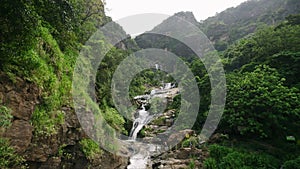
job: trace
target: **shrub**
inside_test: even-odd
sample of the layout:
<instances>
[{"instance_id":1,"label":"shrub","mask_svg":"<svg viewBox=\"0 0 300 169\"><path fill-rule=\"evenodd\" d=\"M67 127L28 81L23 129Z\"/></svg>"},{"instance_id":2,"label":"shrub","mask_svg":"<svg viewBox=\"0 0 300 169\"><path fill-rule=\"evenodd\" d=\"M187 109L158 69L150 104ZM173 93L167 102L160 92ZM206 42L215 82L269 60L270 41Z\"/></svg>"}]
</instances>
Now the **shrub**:
<instances>
[{"instance_id":1,"label":"shrub","mask_svg":"<svg viewBox=\"0 0 300 169\"><path fill-rule=\"evenodd\" d=\"M300 169L300 155L299 157L293 160L291 160L287 161L283 164L282 169Z\"/></svg>"},{"instance_id":2,"label":"shrub","mask_svg":"<svg viewBox=\"0 0 300 169\"><path fill-rule=\"evenodd\" d=\"M204 168L207 169L217 169L217 163L215 159L213 158L207 158L204 162Z\"/></svg>"},{"instance_id":3,"label":"shrub","mask_svg":"<svg viewBox=\"0 0 300 169\"><path fill-rule=\"evenodd\" d=\"M102 151L97 143L90 139L84 139L80 141L81 149L83 153L84 153L87 158L87 159L92 160L97 157L100 157L101 156L103 152Z\"/></svg>"},{"instance_id":4,"label":"shrub","mask_svg":"<svg viewBox=\"0 0 300 169\"><path fill-rule=\"evenodd\" d=\"M204 167L208 169L249 169L253 168L262 169L275 169L280 167L279 162L278 160L271 156L263 154L259 154L255 152L242 151L227 147L218 145L213 145L209 147L210 157L204 161Z\"/></svg>"},{"instance_id":5,"label":"shrub","mask_svg":"<svg viewBox=\"0 0 300 169\"><path fill-rule=\"evenodd\" d=\"M188 166L188 169L195 169L195 162L192 158Z\"/></svg>"}]
</instances>

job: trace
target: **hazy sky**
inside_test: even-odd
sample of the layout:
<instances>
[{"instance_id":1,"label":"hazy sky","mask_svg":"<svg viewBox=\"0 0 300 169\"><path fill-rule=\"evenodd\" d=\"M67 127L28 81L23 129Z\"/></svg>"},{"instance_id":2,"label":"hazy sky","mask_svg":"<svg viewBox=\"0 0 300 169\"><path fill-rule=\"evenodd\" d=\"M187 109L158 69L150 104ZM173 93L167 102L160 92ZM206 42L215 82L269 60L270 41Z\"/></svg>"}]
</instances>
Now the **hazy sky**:
<instances>
[{"instance_id":1,"label":"hazy sky","mask_svg":"<svg viewBox=\"0 0 300 169\"><path fill-rule=\"evenodd\" d=\"M203 20L207 18L216 14L216 12L220 12L230 7L234 7L247 0L187 0L106 0L106 14L112 17L113 20L117 20L124 17L136 14L149 13L158 13L163 14L172 15L177 12L184 11L192 11L198 21Z\"/></svg>"}]
</instances>

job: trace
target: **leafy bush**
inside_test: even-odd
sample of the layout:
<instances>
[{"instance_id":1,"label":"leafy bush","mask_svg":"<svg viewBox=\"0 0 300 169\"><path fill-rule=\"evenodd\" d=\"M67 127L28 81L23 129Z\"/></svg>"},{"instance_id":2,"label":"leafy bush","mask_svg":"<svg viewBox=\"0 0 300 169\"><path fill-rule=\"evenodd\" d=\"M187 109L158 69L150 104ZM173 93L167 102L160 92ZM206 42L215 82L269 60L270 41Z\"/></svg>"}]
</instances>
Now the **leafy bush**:
<instances>
[{"instance_id":1,"label":"leafy bush","mask_svg":"<svg viewBox=\"0 0 300 169\"><path fill-rule=\"evenodd\" d=\"M118 112L116 109L112 108L110 108L106 107L105 112L104 111L103 115L107 123L118 131L123 132L125 135L127 132L124 127L125 120L124 119Z\"/></svg>"},{"instance_id":2,"label":"leafy bush","mask_svg":"<svg viewBox=\"0 0 300 169\"><path fill-rule=\"evenodd\" d=\"M217 169L218 167L217 168L217 163L215 159L213 158L207 158L204 162L203 164L205 169Z\"/></svg>"},{"instance_id":3,"label":"leafy bush","mask_svg":"<svg viewBox=\"0 0 300 169\"><path fill-rule=\"evenodd\" d=\"M189 165L188 164L188 169L195 169L195 163L194 159L191 159Z\"/></svg>"},{"instance_id":4,"label":"leafy bush","mask_svg":"<svg viewBox=\"0 0 300 169\"><path fill-rule=\"evenodd\" d=\"M190 146L194 147L198 146L198 138L194 136L192 136L188 138L183 141L182 140L181 146L184 147L192 147Z\"/></svg>"},{"instance_id":5,"label":"leafy bush","mask_svg":"<svg viewBox=\"0 0 300 169\"><path fill-rule=\"evenodd\" d=\"M270 156L263 154L257 154L259 153L245 151L237 150L223 146L217 145L212 145L209 147L210 157L211 158L206 159L204 163L205 168L208 169L242 169L240 168L247 169L253 168L262 169L275 169L279 167L279 163L278 160L271 156Z\"/></svg>"}]
</instances>

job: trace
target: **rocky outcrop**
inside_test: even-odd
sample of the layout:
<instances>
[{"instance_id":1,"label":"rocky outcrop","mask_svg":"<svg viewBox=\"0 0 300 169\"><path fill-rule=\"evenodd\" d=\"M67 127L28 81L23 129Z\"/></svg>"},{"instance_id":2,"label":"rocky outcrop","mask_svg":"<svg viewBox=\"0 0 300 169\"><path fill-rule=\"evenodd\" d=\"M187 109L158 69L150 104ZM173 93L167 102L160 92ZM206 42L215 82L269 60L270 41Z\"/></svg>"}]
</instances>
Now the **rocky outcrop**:
<instances>
[{"instance_id":1,"label":"rocky outcrop","mask_svg":"<svg viewBox=\"0 0 300 169\"><path fill-rule=\"evenodd\" d=\"M8 128L4 135L4 137L8 138L12 141L10 141L11 145L15 148L16 152L20 153L24 153L26 151L30 144L31 143L32 135L33 128L28 121L20 120L14 120L11 125L10 128Z\"/></svg>"},{"instance_id":2,"label":"rocky outcrop","mask_svg":"<svg viewBox=\"0 0 300 169\"><path fill-rule=\"evenodd\" d=\"M32 114L34 110L35 105L39 103L41 92L37 85L27 82L19 77L15 77L11 78L7 75L3 73L0 73L0 99L4 105L5 105L11 109L11 113L15 118L27 121L30 120Z\"/></svg>"},{"instance_id":3,"label":"rocky outcrop","mask_svg":"<svg viewBox=\"0 0 300 169\"><path fill-rule=\"evenodd\" d=\"M11 113L13 117L11 126L1 132L1 137L5 137L9 139L12 147L14 147L17 153L22 154L26 151L30 144L33 136L32 131L33 133L33 128L29 121L34 110L35 105L39 103L39 99L41 92L39 88L35 85L31 83L27 82L19 77L10 78L9 76L5 74L0 72L0 103L5 106L9 108Z\"/></svg>"},{"instance_id":4,"label":"rocky outcrop","mask_svg":"<svg viewBox=\"0 0 300 169\"><path fill-rule=\"evenodd\" d=\"M126 168L128 162L127 158L115 156L107 152L102 153L102 155L96 157L92 160L88 159L83 152L79 142L84 138L87 138L81 127L73 108L66 106L61 108L61 111L65 114L65 119L64 123L57 126L58 130L55 134L40 136L34 135L34 128L31 124L30 120L36 106L40 104L42 96L42 91L38 86L19 77L14 77L10 78L7 74L0 72L0 104L4 105L10 109L10 112L13 116L10 127L6 128L1 128L0 137L8 138L12 147L16 150L16 152L24 157L30 169L55 169L62 168L83 169L87 168L98 169Z\"/></svg>"},{"instance_id":5,"label":"rocky outcrop","mask_svg":"<svg viewBox=\"0 0 300 169\"><path fill-rule=\"evenodd\" d=\"M164 132L170 127L172 126L174 121L175 121L176 116L175 114L175 110L168 110L168 111L164 113L159 116L158 116L151 122L147 125L145 125L144 132L144 136L147 137L154 137L158 134Z\"/></svg>"},{"instance_id":6,"label":"rocky outcrop","mask_svg":"<svg viewBox=\"0 0 300 169\"><path fill-rule=\"evenodd\" d=\"M195 148L181 148L177 150L175 149L174 149L168 152L162 154L156 157L152 157L152 162L149 166L148 168L157 169L184 169L188 168L192 166L196 169L204 168L203 167L203 163L202 163L205 157L207 157L208 153L207 151Z\"/></svg>"}]
</instances>

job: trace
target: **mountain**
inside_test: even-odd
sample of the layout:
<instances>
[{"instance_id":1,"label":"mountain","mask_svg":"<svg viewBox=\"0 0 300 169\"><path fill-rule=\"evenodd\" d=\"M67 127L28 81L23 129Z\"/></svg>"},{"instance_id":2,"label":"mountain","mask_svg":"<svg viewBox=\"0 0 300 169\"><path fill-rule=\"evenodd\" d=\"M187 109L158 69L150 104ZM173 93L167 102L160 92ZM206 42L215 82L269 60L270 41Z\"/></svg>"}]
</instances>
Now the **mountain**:
<instances>
[{"instance_id":1,"label":"mountain","mask_svg":"<svg viewBox=\"0 0 300 169\"><path fill-rule=\"evenodd\" d=\"M217 50L225 50L229 44L231 44L237 40L253 32L258 28L263 25L275 25L279 23L284 20L287 16L292 14L296 14L300 12L300 1L296 0L250 0L245 2L234 8L230 8L218 14L203 21L200 21L200 27L212 42L214 43Z\"/></svg>"},{"instance_id":2,"label":"mountain","mask_svg":"<svg viewBox=\"0 0 300 169\"><path fill-rule=\"evenodd\" d=\"M136 37L135 40L138 46L143 49L148 48L157 48L166 50L170 51L179 56L183 56L187 60L191 60L196 54L185 44L179 41L178 39L172 38L178 36L188 41L193 40L194 35L192 31L188 33L182 33L187 31L183 29L189 28L193 29L193 26L197 28L199 25L192 12L179 12L163 21L163 22L155 27L150 31L144 33Z\"/></svg>"},{"instance_id":3,"label":"mountain","mask_svg":"<svg viewBox=\"0 0 300 169\"><path fill-rule=\"evenodd\" d=\"M206 19L206 20L198 22L195 18L192 12L180 12L170 17L157 26L152 30L135 38L136 41L141 48L153 47L167 49L178 55L188 57L195 54L189 50L191 49L183 48L183 44L172 42L166 38L158 37L158 35L150 35L149 32L164 32L169 29L173 29L179 20L173 18L181 18L199 27L214 45L217 51L224 51L229 45L242 38L256 31L260 27L264 25L276 25L284 20L288 16L292 14L296 14L300 12L300 1L296 0L249 0L236 7L229 8L222 12Z\"/></svg>"}]
</instances>

